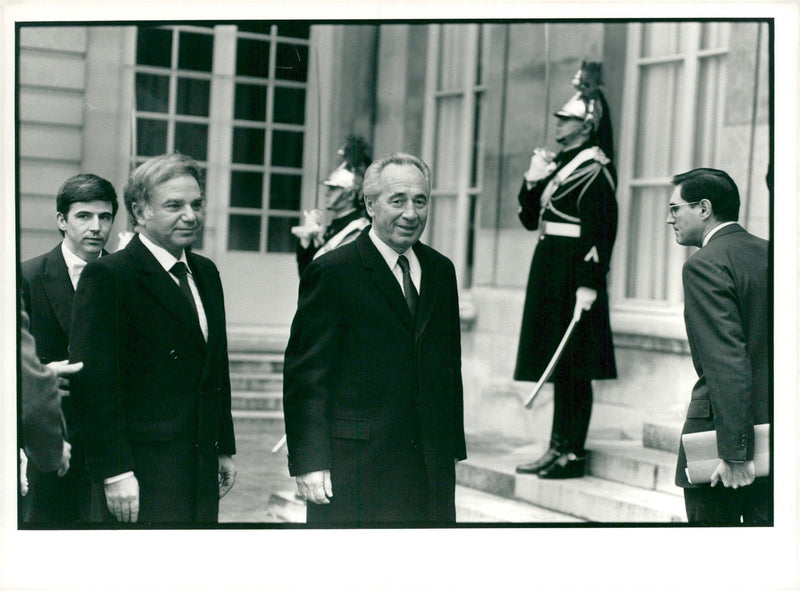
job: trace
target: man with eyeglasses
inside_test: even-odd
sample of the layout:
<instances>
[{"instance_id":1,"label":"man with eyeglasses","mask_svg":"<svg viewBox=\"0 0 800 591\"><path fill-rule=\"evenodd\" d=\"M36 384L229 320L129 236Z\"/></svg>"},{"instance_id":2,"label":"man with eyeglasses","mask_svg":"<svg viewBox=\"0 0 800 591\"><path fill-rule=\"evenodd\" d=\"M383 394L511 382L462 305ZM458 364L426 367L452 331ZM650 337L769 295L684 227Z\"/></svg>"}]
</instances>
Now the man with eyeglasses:
<instances>
[{"instance_id":1,"label":"man with eyeglasses","mask_svg":"<svg viewBox=\"0 0 800 591\"><path fill-rule=\"evenodd\" d=\"M738 189L729 175L721 170L699 168L673 177L675 187L669 202L666 223L672 224L678 244L698 247L683 266L684 313L689 345L698 380L693 389L683 429L683 434L715 431L719 461L708 484L691 484L686 473L687 460L682 440L680 447L675 482L683 488L688 522L704 524L771 524L773 519L772 476L756 478L754 460L754 425L770 423L769 377L770 369L769 308L769 243L748 233L737 223L740 204Z\"/></svg>"}]
</instances>

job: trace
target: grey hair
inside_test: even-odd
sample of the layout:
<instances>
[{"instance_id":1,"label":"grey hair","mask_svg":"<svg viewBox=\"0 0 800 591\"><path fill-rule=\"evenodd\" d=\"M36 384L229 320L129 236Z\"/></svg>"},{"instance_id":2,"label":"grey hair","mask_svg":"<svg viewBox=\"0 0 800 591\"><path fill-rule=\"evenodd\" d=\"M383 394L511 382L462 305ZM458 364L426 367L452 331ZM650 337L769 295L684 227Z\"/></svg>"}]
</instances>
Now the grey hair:
<instances>
[{"instance_id":1,"label":"grey hair","mask_svg":"<svg viewBox=\"0 0 800 591\"><path fill-rule=\"evenodd\" d=\"M420 158L409 153L397 152L381 158L371 163L365 172L362 189L365 198L376 198L380 195L382 187L381 182L381 174L384 168L392 164L413 166L422 172L426 183L426 195L430 197L431 187L431 171L428 165Z\"/></svg>"}]
</instances>

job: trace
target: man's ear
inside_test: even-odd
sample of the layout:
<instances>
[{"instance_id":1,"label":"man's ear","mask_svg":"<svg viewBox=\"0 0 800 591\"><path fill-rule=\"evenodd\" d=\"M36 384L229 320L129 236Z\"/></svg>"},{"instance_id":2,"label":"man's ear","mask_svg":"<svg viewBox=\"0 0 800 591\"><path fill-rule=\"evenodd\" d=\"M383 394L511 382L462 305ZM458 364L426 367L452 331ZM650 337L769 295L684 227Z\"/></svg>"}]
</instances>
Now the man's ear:
<instances>
[{"instance_id":1,"label":"man's ear","mask_svg":"<svg viewBox=\"0 0 800 591\"><path fill-rule=\"evenodd\" d=\"M701 199L699 203L702 218L707 219L713 215L713 207L711 203L708 199Z\"/></svg>"},{"instance_id":2,"label":"man's ear","mask_svg":"<svg viewBox=\"0 0 800 591\"><path fill-rule=\"evenodd\" d=\"M372 206L375 198L373 197L367 197L365 194L364 199L364 203L366 211L370 218L374 217L373 216L373 210Z\"/></svg>"},{"instance_id":3,"label":"man's ear","mask_svg":"<svg viewBox=\"0 0 800 591\"><path fill-rule=\"evenodd\" d=\"M140 203L142 202L137 200L131 204L131 209L134 216L134 221L136 225L142 225L142 221L144 217L144 206Z\"/></svg>"},{"instance_id":4,"label":"man's ear","mask_svg":"<svg viewBox=\"0 0 800 591\"><path fill-rule=\"evenodd\" d=\"M62 212L57 212L56 214L57 228L63 232L66 230L67 224L66 216Z\"/></svg>"}]
</instances>

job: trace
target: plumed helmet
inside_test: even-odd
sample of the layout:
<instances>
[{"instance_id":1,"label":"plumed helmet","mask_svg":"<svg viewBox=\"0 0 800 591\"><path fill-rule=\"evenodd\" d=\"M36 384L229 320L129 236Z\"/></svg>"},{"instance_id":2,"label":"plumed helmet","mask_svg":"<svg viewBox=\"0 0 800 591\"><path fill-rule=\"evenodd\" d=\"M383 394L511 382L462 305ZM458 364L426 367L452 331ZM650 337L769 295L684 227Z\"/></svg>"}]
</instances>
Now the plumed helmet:
<instances>
[{"instance_id":1,"label":"plumed helmet","mask_svg":"<svg viewBox=\"0 0 800 591\"><path fill-rule=\"evenodd\" d=\"M572 80L572 84L577 91L554 115L558 117L572 118L591 123L592 130L596 137L599 146L609 158L613 160L613 137L607 103L601 88L603 83L602 76L602 63L584 61Z\"/></svg>"},{"instance_id":2,"label":"plumed helmet","mask_svg":"<svg viewBox=\"0 0 800 591\"><path fill-rule=\"evenodd\" d=\"M343 164L331 172L327 178L322 183L327 186L340 187L346 190L353 188L355 184L356 178L355 174L346 168L345 164Z\"/></svg>"}]
</instances>

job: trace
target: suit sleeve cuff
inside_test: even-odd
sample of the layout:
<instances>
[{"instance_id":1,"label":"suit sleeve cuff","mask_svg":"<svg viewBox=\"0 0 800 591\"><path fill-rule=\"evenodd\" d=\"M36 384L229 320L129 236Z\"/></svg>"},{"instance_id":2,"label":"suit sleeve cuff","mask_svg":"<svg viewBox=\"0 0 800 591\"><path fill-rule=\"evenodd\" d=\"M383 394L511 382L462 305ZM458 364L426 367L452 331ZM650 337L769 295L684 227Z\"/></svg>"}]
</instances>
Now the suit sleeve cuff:
<instances>
[{"instance_id":1,"label":"suit sleeve cuff","mask_svg":"<svg viewBox=\"0 0 800 591\"><path fill-rule=\"evenodd\" d=\"M111 483L117 482L134 475L134 471L129 471L122 474L110 477L104 479L104 485L113 484Z\"/></svg>"}]
</instances>

